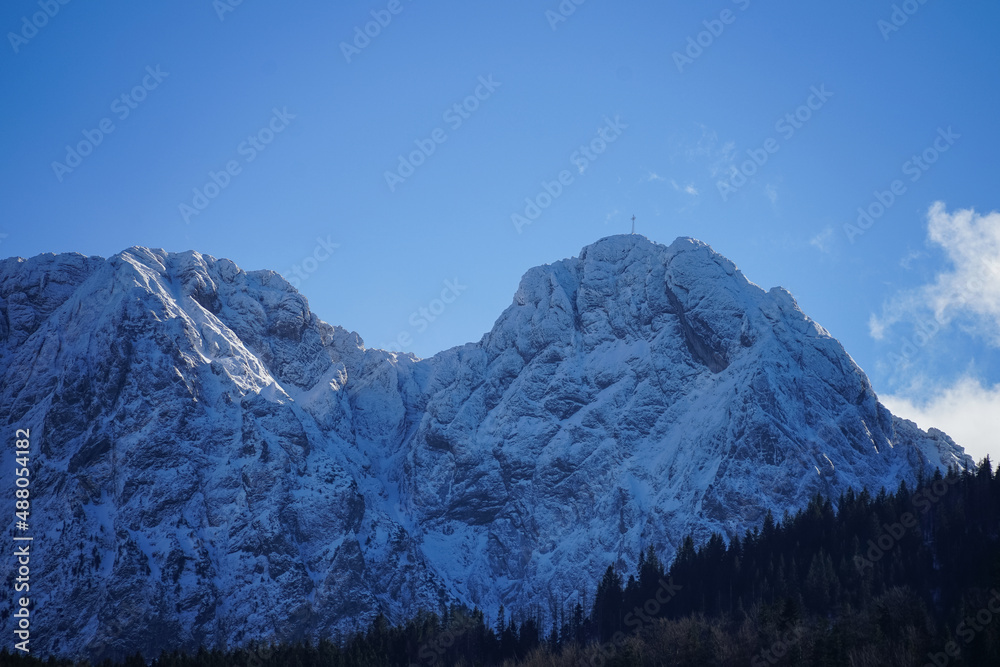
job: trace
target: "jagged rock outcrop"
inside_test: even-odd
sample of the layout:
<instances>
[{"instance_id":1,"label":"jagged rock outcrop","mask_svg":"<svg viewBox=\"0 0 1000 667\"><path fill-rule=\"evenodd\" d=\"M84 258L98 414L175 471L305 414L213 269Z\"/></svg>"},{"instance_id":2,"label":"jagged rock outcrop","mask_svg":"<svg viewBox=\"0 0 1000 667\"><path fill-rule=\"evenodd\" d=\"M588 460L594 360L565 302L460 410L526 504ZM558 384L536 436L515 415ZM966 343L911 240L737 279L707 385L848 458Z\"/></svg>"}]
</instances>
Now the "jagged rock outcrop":
<instances>
[{"instance_id":1,"label":"jagged rock outcrop","mask_svg":"<svg viewBox=\"0 0 1000 667\"><path fill-rule=\"evenodd\" d=\"M423 359L365 348L358 335L320 321L286 280L271 271L244 272L230 261L135 247L108 259L69 254L0 261L0 423L32 432L32 585L35 654L102 657L177 647L234 646L254 638L315 638L364 625L379 610L396 620L447 601L515 609L538 605L550 610L581 595L612 561L631 567L648 544L670 556L685 534L741 533L765 515L803 506L816 491L835 496L848 487L890 488L939 467L972 465L972 461L941 431L923 432L882 407L865 376L836 340L801 312L785 289L762 291L705 244L684 237L665 247L638 236L614 236L584 248L579 257L532 269L523 278L511 305L481 340ZM13 560L3 559L0 574L13 581ZM13 489L13 469L3 471L4 488ZM11 493L0 504L13 517Z\"/></svg>"}]
</instances>

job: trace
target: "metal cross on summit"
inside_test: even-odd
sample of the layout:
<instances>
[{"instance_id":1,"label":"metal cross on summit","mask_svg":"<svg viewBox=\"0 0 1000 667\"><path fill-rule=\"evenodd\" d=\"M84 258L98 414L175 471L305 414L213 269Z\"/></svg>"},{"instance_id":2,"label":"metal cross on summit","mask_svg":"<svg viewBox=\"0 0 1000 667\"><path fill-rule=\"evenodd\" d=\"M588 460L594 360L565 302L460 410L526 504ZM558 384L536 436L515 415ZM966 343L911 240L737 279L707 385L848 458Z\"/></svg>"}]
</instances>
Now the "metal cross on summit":
<instances>
[{"instance_id":1,"label":"metal cross on summit","mask_svg":"<svg viewBox=\"0 0 1000 667\"><path fill-rule=\"evenodd\" d=\"M632 221L632 230L631 234L634 235L635 233L635 223L636 217L634 214L631 219Z\"/></svg>"}]
</instances>

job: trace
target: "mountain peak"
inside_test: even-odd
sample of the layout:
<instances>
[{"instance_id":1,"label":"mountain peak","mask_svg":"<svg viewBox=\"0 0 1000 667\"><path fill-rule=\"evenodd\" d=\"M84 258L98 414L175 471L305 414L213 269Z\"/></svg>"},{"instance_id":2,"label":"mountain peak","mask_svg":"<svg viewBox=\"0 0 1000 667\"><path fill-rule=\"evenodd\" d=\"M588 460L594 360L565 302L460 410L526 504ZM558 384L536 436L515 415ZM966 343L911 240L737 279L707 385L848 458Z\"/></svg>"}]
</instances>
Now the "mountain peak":
<instances>
[{"instance_id":1,"label":"mountain peak","mask_svg":"<svg viewBox=\"0 0 1000 667\"><path fill-rule=\"evenodd\" d=\"M669 559L682 536L741 535L767 515L803 507L817 491L835 499L846 487L889 488L947 466L972 467L972 462L951 439L891 416L840 344L799 310L785 289L762 290L703 242L681 237L666 247L638 234L601 238L574 257L526 271L511 303L483 339L421 360L364 348L358 335L318 320L303 297L273 271L245 272L227 259L134 246L109 259L64 254L0 263L0 356L7 369L0 385L0 411L12 425L39 433L33 530L60 538L38 542L32 563L46 584L34 601L53 617L38 650L92 657L242 643L255 639L313 640L362 625L380 611L396 621L444 602L558 612L611 564L631 565L649 544ZM12 562L2 561L0 577L10 575Z\"/></svg>"},{"instance_id":2,"label":"mountain peak","mask_svg":"<svg viewBox=\"0 0 1000 667\"><path fill-rule=\"evenodd\" d=\"M689 237L677 237L670 245L663 245L641 234L618 234L604 237L584 247L579 254L580 260L592 253L610 253L636 250L649 253L662 252L674 253L703 248L707 249L715 254L705 242Z\"/></svg>"}]
</instances>

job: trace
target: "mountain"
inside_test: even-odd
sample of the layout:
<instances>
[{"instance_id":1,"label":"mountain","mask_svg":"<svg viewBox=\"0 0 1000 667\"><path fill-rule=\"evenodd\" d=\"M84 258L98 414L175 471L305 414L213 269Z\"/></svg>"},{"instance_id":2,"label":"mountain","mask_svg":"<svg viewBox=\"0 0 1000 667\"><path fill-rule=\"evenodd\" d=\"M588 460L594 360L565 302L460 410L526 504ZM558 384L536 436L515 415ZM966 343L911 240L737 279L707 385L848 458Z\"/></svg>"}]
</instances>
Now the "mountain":
<instances>
[{"instance_id":1,"label":"mountain","mask_svg":"<svg viewBox=\"0 0 1000 667\"><path fill-rule=\"evenodd\" d=\"M493 328L481 340L424 358L365 348L360 336L317 319L302 296L274 271L244 271L227 259L135 247L107 259L69 254L0 261L0 418L7 432L31 428L31 527L31 543L32 653L97 657L243 644L254 638L316 638L364 626L380 610L393 621L453 600L488 609L559 611L560 605L594 597L586 588L613 562L631 568L647 545L671 555L685 535L741 534L766 516L804 507L817 491L835 497L848 487L889 488L945 467L973 468L973 461L944 433L897 418L881 405L862 371L834 338L800 311L791 295L780 287L764 292L706 244L684 237L665 247L640 236L613 236L589 245L576 257L529 270ZM13 591L17 564L0 559L0 571ZM14 468L5 466L3 488L14 489ZM0 505L13 517L14 496L7 492Z\"/></svg>"}]
</instances>

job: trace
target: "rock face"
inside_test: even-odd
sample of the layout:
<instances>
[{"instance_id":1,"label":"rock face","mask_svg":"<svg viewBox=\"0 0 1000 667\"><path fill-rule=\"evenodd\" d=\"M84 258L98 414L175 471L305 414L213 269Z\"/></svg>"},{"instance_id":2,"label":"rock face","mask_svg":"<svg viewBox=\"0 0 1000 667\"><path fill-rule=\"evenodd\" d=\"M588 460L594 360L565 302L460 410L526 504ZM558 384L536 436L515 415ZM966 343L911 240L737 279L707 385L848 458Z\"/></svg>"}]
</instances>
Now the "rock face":
<instances>
[{"instance_id":1,"label":"rock face","mask_svg":"<svg viewBox=\"0 0 1000 667\"><path fill-rule=\"evenodd\" d=\"M949 437L894 417L878 401L866 377L835 339L801 312L783 288L762 291L705 244L685 237L663 247L640 236L614 236L584 248L580 256L528 271L508 308L481 340L423 359L365 348L358 335L320 321L287 281L271 271L244 272L229 260L134 247L109 259L70 254L0 261L0 421L12 439L15 428L31 428L31 516L32 554L33 654L102 657L140 651L151 657L164 648L237 645L255 638L315 638L362 626L380 610L394 620L450 600L492 608L551 610L582 595L612 561L631 568L646 545L670 557L686 533L740 535L771 510L777 515L804 505L816 491L836 496L848 487L879 489L946 466L970 467L973 463ZM0 571L13 591L15 559L3 558ZM13 518L13 492L0 494L3 511ZM14 489L13 466L4 466L3 489Z\"/></svg>"}]
</instances>

